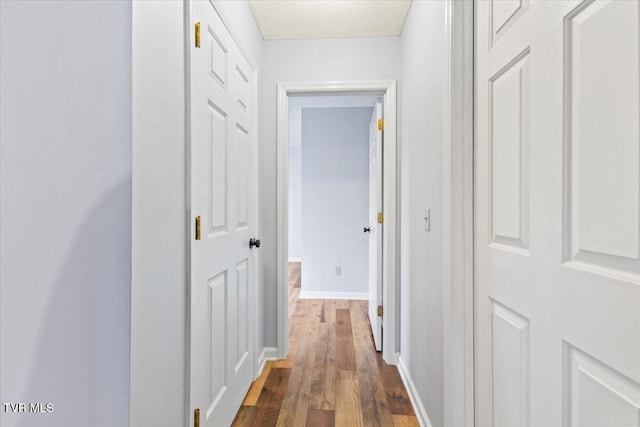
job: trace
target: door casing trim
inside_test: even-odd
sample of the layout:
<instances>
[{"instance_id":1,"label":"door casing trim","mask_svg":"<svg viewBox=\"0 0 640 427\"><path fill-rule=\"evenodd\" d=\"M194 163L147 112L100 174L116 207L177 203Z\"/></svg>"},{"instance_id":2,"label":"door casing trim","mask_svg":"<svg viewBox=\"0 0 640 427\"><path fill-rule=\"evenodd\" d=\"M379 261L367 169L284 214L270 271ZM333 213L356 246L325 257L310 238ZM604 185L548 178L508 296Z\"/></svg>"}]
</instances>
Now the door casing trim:
<instances>
[{"instance_id":1,"label":"door casing trim","mask_svg":"<svg viewBox=\"0 0 640 427\"><path fill-rule=\"evenodd\" d=\"M342 81L299 83L277 83L277 223L276 227L277 263L277 354L280 359L286 358L288 351L288 151L289 147L288 132L288 96L331 94L349 95L360 94L382 95L385 120L383 183L385 195L383 205L384 218L383 239L383 293L384 309L383 324L384 336L382 350L383 359L389 364L396 364L396 255L397 239L400 234L397 228L397 179L396 175L397 163L396 147L397 133L396 80L375 80L371 81Z\"/></svg>"},{"instance_id":2,"label":"door casing trim","mask_svg":"<svg viewBox=\"0 0 640 427\"><path fill-rule=\"evenodd\" d=\"M445 8L444 72L443 129L443 308L444 426L449 427L459 426L474 427L474 224L474 6L474 2L447 0Z\"/></svg>"}]
</instances>

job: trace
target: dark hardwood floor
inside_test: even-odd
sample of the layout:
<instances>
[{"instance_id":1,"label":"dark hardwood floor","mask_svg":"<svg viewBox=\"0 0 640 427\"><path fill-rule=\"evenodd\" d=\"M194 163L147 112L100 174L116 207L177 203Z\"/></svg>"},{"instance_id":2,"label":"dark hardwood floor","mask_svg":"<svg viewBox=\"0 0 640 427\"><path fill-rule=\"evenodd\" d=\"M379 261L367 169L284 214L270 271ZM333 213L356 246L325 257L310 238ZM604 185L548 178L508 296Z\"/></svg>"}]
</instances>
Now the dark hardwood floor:
<instances>
[{"instance_id":1,"label":"dark hardwood floor","mask_svg":"<svg viewBox=\"0 0 640 427\"><path fill-rule=\"evenodd\" d=\"M374 347L367 315L367 301L299 299L301 278L300 263L290 263L289 274L289 354L287 359L267 363L261 375L252 385L234 421L233 426L301 426L316 427L331 426L344 427L371 426L390 427L419 425L408 396L396 367L387 365Z\"/></svg>"}]
</instances>

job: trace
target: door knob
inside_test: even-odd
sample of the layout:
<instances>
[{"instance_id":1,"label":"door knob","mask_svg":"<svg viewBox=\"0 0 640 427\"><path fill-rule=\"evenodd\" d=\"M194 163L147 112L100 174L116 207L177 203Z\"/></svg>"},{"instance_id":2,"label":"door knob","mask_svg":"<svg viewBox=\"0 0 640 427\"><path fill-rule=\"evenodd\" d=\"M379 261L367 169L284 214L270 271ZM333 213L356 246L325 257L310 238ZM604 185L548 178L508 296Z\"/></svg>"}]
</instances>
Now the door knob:
<instances>
[{"instance_id":1,"label":"door knob","mask_svg":"<svg viewBox=\"0 0 640 427\"><path fill-rule=\"evenodd\" d=\"M261 244L261 241L258 239L251 238L249 244L251 250L255 245L255 247L260 248Z\"/></svg>"},{"instance_id":2,"label":"door knob","mask_svg":"<svg viewBox=\"0 0 640 427\"><path fill-rule=\"evenodd\" d=\"M370 232L370 227L365 227L364 230L364 232Z\"/></svg>"}]
</instances>

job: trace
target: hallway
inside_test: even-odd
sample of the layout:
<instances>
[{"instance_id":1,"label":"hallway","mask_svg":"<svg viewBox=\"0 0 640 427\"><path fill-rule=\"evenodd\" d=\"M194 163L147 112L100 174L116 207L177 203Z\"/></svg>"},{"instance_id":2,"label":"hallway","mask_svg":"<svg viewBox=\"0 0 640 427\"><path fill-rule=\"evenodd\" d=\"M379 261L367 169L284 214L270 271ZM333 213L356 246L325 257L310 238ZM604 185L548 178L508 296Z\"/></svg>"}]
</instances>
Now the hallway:
<instances>
[{"instance_id":1,"label":"hallway","mask_svg":"<svg viewBox=\"0 0 640 427\"><path fill-rule=\"evenodd\" d=\"M365 426L418 426L418 422L396 367L385 364L374 348L367 316L367 301L299 299L300 287L300 263L289 263L289 310L290 340L289 357L284 360L267 362L262 374L252 385L234 422L233 426Z\"/></svg>"}]
</instances>

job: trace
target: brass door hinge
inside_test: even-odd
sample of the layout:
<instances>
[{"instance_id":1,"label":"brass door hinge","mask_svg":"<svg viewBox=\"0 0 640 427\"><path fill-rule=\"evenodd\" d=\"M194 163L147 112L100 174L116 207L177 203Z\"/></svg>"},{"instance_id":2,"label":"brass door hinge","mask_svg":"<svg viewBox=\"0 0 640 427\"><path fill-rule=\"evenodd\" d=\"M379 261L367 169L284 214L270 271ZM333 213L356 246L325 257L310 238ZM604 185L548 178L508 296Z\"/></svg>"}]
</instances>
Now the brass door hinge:
<instances>
[{"instance_id":1,"label":"brass door hinge","mask_svg":"<svg viewBox=\"0 0 640 427\"><path fill-rule=\"evenodd\" d=\"M377 124L378 130L380 131L384 131L384 119L378 119Z\"/></svg>"},{"instance_id":2,"label":"brass door hinge","mask_svg":"<svg viewBox=\"0 0 640 427\"><path fill-rule=\"evenodd\" d=\"M382 212L379 212L377 218L377 222L380 224L382 224L384 219L384 216Z\"/></svg>"},{"instance_id":3,"label":"brass door hinge","mask_svg":"<svg viewBox=\"0 0 640 427\"><path fill-rule=\"evenodd\" d=\"M200 409L198 408L197 407L194 411L194 427L199 427L200 425Z\"/></svg>"},{"instance_id":4,"label":"brass door hinge","mask_svg":"<svg viewBox=\"0 0 640 427\"><path fill-rule=\"evenodd\" d=\"M383 307L382 305L378 305L377 308L377 315L378 317L382 317L383 315Z\"/></svg>"},{"instance_id":5,"label":"brass door hinge","mask_svg":"<svg viewBox=\"0 0 640 427\"><path fill-rule=\"evenodd\" d=\"M201 34L200 29L201 25L200 22L196 22L195 25L195 46L196 48L200 48L201 46Z\"/></svg>"},{"instance_id":6,"label":"brass door hinge","mask_svg":"<svg viewBox=\"0 0 640 427\"><path fill-rule=\"evenodd\" d=\"M195 219L195 240L201 240L201 218L200 216L196 216Z\"/></svg>"}]
</instances>

